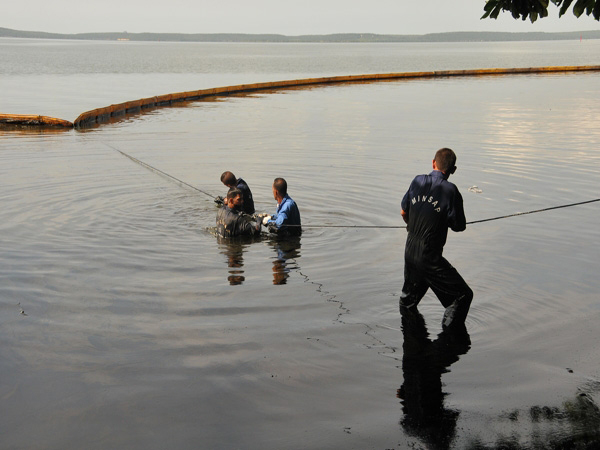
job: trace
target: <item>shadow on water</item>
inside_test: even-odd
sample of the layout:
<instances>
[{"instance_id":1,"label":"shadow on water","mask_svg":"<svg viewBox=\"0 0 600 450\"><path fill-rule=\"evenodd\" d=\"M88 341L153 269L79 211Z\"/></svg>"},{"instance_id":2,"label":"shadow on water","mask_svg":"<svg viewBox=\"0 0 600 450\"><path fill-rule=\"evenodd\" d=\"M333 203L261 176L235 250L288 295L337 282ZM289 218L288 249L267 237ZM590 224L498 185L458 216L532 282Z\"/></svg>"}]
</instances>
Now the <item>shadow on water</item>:
<instances>
[{"instance_id":1,"label":"shadow on water","mask_svg":"<svg viewBox=\"0 0 600 450\"><path fill-rule=\"evenodd\" d=\"M286 285L290 270L299 268L296 260L300 255L300 237L294 237L278 238L274 236L262 236L243 236L228 238L217 236L217 240L221 254L225 255L228 268L228 274L227 279L230 285L241 285L245 281L244 270L244 260L243 255L247 248L253 243L266 241L270 247L272 247L276 255L273 261L273 285Z\"/></svg>"},{"instance_id":2,"label":"shadow on water","mask_svg":"<svg viewBox=\"0 0 600 450\"><path fill-rule=\"evenodd\" d=\"M432 449L448 449L454 438L459 411L444 406L444 399L447 394L442 391L441 374L448 372L451 365L459 360L460 355L466 354L471 347L470 337L465 327L442 331L435 340L430 340L423 316L416 310L402 310L403 354L402 365L404 381L396 395L402 400L404 416L400 423L407 434L422 439Z\"/></svg>"}]
</instances>

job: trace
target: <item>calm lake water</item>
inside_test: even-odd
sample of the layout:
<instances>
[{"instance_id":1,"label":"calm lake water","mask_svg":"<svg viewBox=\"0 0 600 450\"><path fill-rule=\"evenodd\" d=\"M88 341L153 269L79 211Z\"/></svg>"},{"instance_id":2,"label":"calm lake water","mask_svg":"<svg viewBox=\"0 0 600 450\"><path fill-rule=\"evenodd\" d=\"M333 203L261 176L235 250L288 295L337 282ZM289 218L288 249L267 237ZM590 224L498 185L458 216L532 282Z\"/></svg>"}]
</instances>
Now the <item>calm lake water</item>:
<instances>
[{"instance_id":1,"label":"calm lake water","mask_svg":"<svg viewBox=\"0 0 600 450\"><path fill-rule=\"evenodd\" d=\"M458 153L458 169L451 179L463 193L467 220L472 221L600 198L600 72L380 82L276 91L163 108L84 131L0 131L0 447L10 449L198 449L249 449L558 448L600 441L600 351L597 327L600 311L598 202L473 225L462 233L450 233L445 253L476 293L467 322L468 337L441 334L442 307L430 291L420 305L420 316L401 319L398 308L406 230L392 227L402 225L399 202L414 175L429 172L434 151L446 145ZM85 110L148 96L234 84L333 75L469 68L600 65L600 41L424 44L212 44L56 41L0 39L0 112L49 115L71 120ZM257 211L273 211L271 183L276 176L285 176L306 226L299 242L280 242L267 237L251 241L222 241L213 234L216 210L212 197L226 192L218 177L226 169L245 179L253 190ZM127 159L119 150L203 191L199 192Z\"/></svg>"}]
</instances>

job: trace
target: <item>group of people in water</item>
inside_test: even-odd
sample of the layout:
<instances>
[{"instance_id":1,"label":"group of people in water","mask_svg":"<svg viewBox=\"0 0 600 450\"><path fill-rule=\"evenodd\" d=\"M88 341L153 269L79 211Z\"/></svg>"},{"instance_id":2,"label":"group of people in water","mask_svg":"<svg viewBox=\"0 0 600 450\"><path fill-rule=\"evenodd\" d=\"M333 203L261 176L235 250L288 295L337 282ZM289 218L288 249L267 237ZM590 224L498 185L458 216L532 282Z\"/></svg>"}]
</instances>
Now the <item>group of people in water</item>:
<instances>
[{"instance_id":1,"label":"group of people in water","mask_svg":"<svg viewBox=\"0 0 600 450\"><path fill-rule=\"evenodd\" d=\"M417 306L430 287L445 309L442 324L444 329L463 328L474 293L458 272L442 255L449 228L456 232L465 231L466 225L462 196L456 186L447 180L456 170L456 154L450 148L443 148L437 151L433 160L431 173L415 176L401 202L401 215L407 225L408 236L405 247L404 283L399 304L401 313L408 314L417 310ZM223 172L221 182L230 189L224 199L218 197L215 201L223 204L217 214L217 232L221 237L250 236L260 234L262 225L279 236L300 236L302 231L299 208L287 192L287 181L282 178L275 178L272 187L273 196L277 202L276 212L272 215L256 213L251 191L245 181L230 172Z\"/></svg>"},{"instance_id":2,"label":"group of people in water","mask_svg":"<svg viewBox=\"0 0 600 450\"><path fill-rule=\"evenodd\" d=\"M283 178L275 178L272 187L273 196L277 203L276 211L273 215L256 213L252 193L246 182L241 178L236 178L232 172L226 171L221 176L221 182L230 189L225 198L217 197L214 202L222 205L218 211L216 220L217 232L221 237L251 236L260 234L262 226L266 227L268 231L279 236L298 236L302 234L300 213L297 205L287 192L287 181Z\"/></svg>"}]
</instances>

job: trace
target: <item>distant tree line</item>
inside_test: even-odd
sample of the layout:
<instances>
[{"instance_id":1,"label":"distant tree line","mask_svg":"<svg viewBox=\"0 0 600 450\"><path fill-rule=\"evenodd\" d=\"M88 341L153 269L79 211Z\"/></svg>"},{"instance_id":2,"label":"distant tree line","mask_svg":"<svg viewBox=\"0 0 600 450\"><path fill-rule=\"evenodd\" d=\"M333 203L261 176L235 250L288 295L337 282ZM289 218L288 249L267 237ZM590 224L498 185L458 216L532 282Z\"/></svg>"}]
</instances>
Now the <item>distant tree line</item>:
<instances>
[{"instance_id":1,"label":"distant tree line","mask_svg":"<svg viewBox=\"0 0 600 450\"><path fill-rule=\"evenodd\" d=\"M134 33L120 32L67 34L14 30L0 27L0 37L47 39L91 40L113 40L187 42L250 42L273 43L371 43L384 42L388 43L397 42L465 42L522 41L559 40L579 40L581 36L586 39L600 39L600 30L555 33L533 32L459 32L434 33L421 35L386 35L363 33L346 33L342 34L289 36L274 34L194 34L172 33Z\"/></svg>"}]
</instances>

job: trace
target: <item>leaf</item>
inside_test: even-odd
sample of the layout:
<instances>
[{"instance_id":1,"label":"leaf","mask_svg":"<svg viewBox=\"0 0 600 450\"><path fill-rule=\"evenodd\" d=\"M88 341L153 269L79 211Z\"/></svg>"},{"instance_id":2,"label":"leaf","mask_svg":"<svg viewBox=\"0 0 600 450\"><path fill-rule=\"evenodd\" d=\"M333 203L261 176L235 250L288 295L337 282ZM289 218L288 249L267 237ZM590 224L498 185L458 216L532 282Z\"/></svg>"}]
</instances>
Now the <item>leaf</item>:
<instances>
[{"instance_id":1,"label":"leaf","mask_svg":"<svg viewBox=\"0 0 600 450\"><path fill-rule=\"evenodd\" d=\"M500 0L488 0L485 5L483 9L487 12L480 18L482 19L490 17L491 18L496 19L503 8L503 5L502 5Z\"/></svg>"},{"instance_id":2,"label":"leaf","mask_svg":"<svg viewBox=\"0 0 600 450\"><path fill-rule=\"evenodd\" d=\"M480 18L483 19L489 17L496 19L499 13L498 0L488 0L484 6L484 10L485 12L483 16Z\"/></svg>"},{"instance_id":3,"label":"leaf","mask_svg":"<svg viewBox=\"0 0 600 450\"><path fill-rule=\"evenodd\" d=\"M571 5L573 1L574 0L564 0L559 12L559 17L560 17L566 13Z\"/></svg>"},{"instance_id":4,"label":"leaf","mask_svg":"<svg viewBox=\"0 0 600 450\"><path fill-rule=\"evenodd\" d=\"M574 7L573 8L573 14L577 17L579 18L582 14L584 12L585 6L585 0L577 0L577 1Z\"/></svg>"},{"instance_id":5,"label":"leaf","mask_svg":"<svg viewBox=\"0 0 600 450\"><path fill-rule=\"evenodd\" d=\"M498 0L488 0L484 6L484 11L485 11L489 14L498 4L499 3Z\"/></svg>"},{"instance_id":6,"label":"leaf","mask_svg":"<svg viewBox=\"0 0 600 450\"><path fill-rule=\"evenodd\" d=\"M548 10L548 4L549 4L548 0L536 0L532 6L535 10L535 12L540 18L547 17L548 13L547 8Z\"/></svg>"},{"instance_id":7,"label":"leaf","mask_svg":"<svg viewBox=\"0 0 600 450\"><path fill-rule=\"evenodd\" d=\"M592 12L594 7L597 2L596 0L588 0L586 3L586 14L589 16Z\"/></svg>"}]
</instances>

